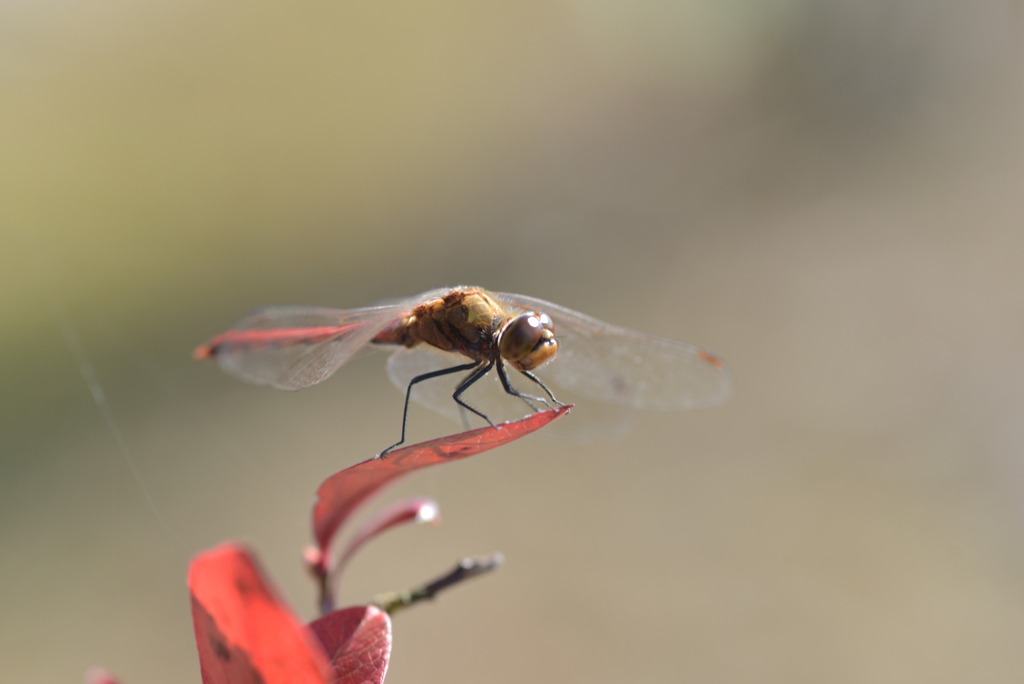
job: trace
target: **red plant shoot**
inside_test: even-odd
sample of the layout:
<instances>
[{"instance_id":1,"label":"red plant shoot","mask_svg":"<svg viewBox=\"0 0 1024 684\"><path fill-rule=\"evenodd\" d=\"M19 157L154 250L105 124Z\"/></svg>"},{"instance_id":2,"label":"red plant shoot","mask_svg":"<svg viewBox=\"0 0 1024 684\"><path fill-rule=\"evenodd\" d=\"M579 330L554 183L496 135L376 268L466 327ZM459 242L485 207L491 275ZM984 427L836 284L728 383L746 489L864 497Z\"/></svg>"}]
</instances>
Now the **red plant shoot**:
<instances>
[{"instance_id":1,"label":"red plant shoot","mask_svg":"<svg viewBox=\"0 0 1024 684\"><path fill-rule=\"evenodd\" d=\"M387 673L392 641L389 613L372 604L333 610L329 578L339 574L353 553L371 538L401 523L437 519L436 504L428 499L409 499L386 508L355 533L332 569L331 543L348 518L377 491L400 476L421 468L466 458L514 441L565 415L570 407L560 407L511 423L478 429L399 449L382 459L371 459L337 472L321 484L313 514L313 531L317 547L306 550L305 560L320 582L323 616L306 626L290 611L264 577L250 551L230 542L198 555L191 564L188 579L203 684L380 684ZM495 568L500 562L500 554L489 558L464 560L450 573L411 592L394 592L385 604L398 608L429 597L456 583ZM116 682L107 671L92 671L96 682Z\"/></svg>"},{"instance_id":2,"label":"red plant shoot","mask_svg":"<svg viewBox=\"0 0 1024 684\"><path fill-rule=\"evenodd\" d=\"M334 604L331 579L337 580L342 566L347 562L350 552L343 553L336 565L332 560L331 547L334 539L343 525L362 504L383 487L400 477L419 469L467 458L519 439L567 414L572 406L567 406L536 413L514 422L481 428L397 449L383 458L369 459L338 472L325 480L317 490L317 501L313 509L313 534L318 547L305 553L311 571L320 583L322 611L330 610ZM408 522L417 517L410 514L410 510L394 512L396 519L381 526L379 530L366 529L350 545L358 544L404 519Z\"/></svg>"}]
</instances>

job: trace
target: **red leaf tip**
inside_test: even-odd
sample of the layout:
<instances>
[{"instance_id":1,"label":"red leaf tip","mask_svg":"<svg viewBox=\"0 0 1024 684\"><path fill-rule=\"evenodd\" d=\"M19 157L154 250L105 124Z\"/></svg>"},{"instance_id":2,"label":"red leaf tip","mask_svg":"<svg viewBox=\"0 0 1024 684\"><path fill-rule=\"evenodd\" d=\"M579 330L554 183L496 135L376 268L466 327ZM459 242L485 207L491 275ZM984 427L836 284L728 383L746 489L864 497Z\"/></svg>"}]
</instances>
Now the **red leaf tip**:
<instances>
[{"instance_id":1,"label":"red leaf tip","mask_svg":"<svg viewBox=\"0 0 1024 684\"><path fill-rule=\"evenodd\" d=\"M316 546L310 545L305 547L302 554L304 563L308 571L316 578L320 578L326 575L326 559L322 551Z\"/></svg>"},{"instance_id":2,"label":"red leaf tip","mask_svg":"<svg viewBox=\"0 0 1024 684\"><path fill-rule=\"evenodd\" d=\"M416 514L415 523L429 523L435 526L440 525L440 513L436 502L428 501L422 504Z\"/></svg>"},{"instance_id":3,"label":"red leaf tip","mask_svg":"<svg viewBox=\"0 0 1024 684\"><path fill-rule=\"evenodd\" d=\"M83 684L120 684L119 680L107 669L100 667L94 667L86 671L83 676Z\"/></svg>"}]
</instances>

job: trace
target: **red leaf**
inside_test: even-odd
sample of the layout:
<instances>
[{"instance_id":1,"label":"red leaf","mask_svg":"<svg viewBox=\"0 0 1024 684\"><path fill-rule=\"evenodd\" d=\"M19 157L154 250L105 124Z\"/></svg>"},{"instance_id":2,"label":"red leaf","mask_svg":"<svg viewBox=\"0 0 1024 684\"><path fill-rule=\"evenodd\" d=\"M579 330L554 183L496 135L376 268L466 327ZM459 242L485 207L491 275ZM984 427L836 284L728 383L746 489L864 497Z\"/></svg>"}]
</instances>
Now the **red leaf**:
<instances>
[{"instance_id":1,"label":"red leaf","mask_svg":"<svg viewBox=\"0 0 1024 684\"><path fill-rule=\"evenodd\" d=\"M120 682L113 673L106 669L101 667L90 668L84 675L83 680L84 684L120 684Z\"/></svg>"},{"instance_id":2,"label":"red leaf","mask_svg":"<svg viewBox=\"0 0 1024 684\"><path fill-rule=\"evenodd\" d=\"M331 670L316 638L289 610L265 581L255 561L247 551L235 544L224 544L198 555L191 563L188 577L203 684L323 684L331 681Z\"/></svg>"},{"instance_id":3,"label":"red leaf","mask_svg":"<svg viewBox=\"0 0 1024 684\"><path fill-rule=\"evenodd\" d=\"M418 497L396 502L381 511L355 532L330 573L332 580L340 577L349 560L363 544L387 530L401 524L411 522L423 523L428 522L436 526L441 522L438 504L432 500Z\"/></svg>"},{"instance_id":4,"label":"red leaf","mask_svg":"<svg viewBox=\"0 0 1024 684\"><path fill-rule=\"evenodd\" d=\"M323 482L317 492L318 498L313 511L313 526L316 543L325 554L335 533L356 508L383 486L398 477L421 468L466 458L514 441L544 426L567 413L571 405L533 414L518 421L473 430L405 447L388 453L385 457L366 460L336 473Z\"/></svg>"},{"instance_id":5,"label":"red leaf","mask_svg":"<svg viewBox=\"0 0 1024 684\"><path fill-rule=\"evenodd\" d=\"M325 651L334 654L331 663L334 672L335 684L378 684L384 680L389 661L392 644L391 625L389 615L374 606L360 606L333 611L313 622L309 625L320 641Z\"/></svg>"}]
</instances>

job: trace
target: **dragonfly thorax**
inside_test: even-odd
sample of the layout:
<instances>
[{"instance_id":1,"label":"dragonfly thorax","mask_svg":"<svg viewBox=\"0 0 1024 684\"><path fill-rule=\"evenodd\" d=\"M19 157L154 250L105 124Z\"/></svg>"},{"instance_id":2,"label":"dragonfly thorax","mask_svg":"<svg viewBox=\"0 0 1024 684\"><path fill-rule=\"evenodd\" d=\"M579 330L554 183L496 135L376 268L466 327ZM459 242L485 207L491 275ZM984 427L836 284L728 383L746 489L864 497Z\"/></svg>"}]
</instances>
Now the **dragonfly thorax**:
<instances>
[{"instance_id":1,"label":"dragonfly thorax","mask_svg":"<svg viewBox=\"0 0 1024 684\"><path fill-rule=\"evenodd\" d=\"M492 361L498 357L497 332L508 317L498 303L485 293L475 288L456 288L444 296L426 301L414 308L411 312L376 336L374 342L384 344L400 344L407 347L413 347L422 343L442 350L461 354L475 360Z\"/></svg>"}]
</instances>

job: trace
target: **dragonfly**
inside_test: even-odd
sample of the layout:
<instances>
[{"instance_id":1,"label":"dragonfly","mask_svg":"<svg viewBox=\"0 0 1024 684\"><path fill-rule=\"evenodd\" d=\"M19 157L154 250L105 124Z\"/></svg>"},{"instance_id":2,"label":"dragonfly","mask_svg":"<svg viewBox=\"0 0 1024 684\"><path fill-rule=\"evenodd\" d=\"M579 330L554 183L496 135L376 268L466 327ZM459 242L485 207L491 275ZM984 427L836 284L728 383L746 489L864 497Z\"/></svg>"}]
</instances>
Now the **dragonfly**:
<instances>
[{"instance_id":1,"label":"dragonfly","mask_svg":"<svg viewBox=\"0 0 1024 684\"><path fill-rule=\"evenodd\" d=\"M728 368L721 358L698 347L611 325L551 302L523 295L490 292L477 287L464 286L438 289L382 305L343 310L323 307L271 306L249 312L230 329L201 344L192 355L198 359L214 358L225 372L244 381L285 390L299 390L322 382L358 353L387 346L394 350L387 365L392 382L406 391L400 440L380 453L381 457L405 442L411 398L447 415L454 406L468 428L467 411L494 425L489 415L466 400L465 393L493 370L505 393L536 411L564 405L535 371L539 369L547 380L578 395L604 403L646 410L675 411L719 405L729 397L732 385ZM429 392L417 392L431 381L447 375L459 375L453 392L450 385L437 385ZM524 392L512 385L509 369L528 381L535 395ZM451 400L440 402L441 392L450 393Z\"/></svg>"}]
</instances>

